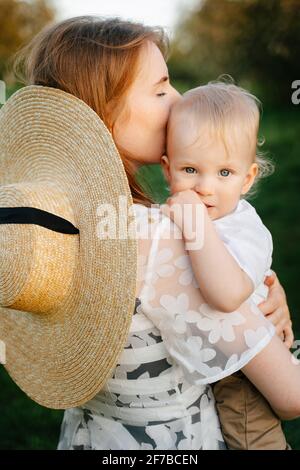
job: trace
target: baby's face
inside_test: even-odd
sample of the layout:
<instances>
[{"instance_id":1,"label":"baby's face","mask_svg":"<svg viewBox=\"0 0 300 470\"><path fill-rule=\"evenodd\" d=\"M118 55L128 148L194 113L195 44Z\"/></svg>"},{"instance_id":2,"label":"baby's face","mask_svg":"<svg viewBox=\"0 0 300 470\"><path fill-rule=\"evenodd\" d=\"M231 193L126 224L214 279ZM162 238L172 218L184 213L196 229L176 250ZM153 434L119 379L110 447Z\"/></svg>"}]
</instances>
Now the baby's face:
<instances>
[{"instance_id":1,"label":"baby's face","mask_svg":"<svg viewBox=\"0 0 300 470\"><path fill-rule=\"evenodd\" d=\"M241 195L248 191L254 181L257 171L257 164L251 164L249 157L249 146L241 141L237 148L230 146L230 152L228 156L224 143L215 136L214 140L211 136L202 137L199 141L192 145L186 131L185 133L176 133L176 137L168 141L168 157L163 157L162 162L165 175L169 183L172 194L188 189L192 189L196 191L207 208L209 216L214 220L231 213L236 207Z\"/></svg>"}]
</instances>

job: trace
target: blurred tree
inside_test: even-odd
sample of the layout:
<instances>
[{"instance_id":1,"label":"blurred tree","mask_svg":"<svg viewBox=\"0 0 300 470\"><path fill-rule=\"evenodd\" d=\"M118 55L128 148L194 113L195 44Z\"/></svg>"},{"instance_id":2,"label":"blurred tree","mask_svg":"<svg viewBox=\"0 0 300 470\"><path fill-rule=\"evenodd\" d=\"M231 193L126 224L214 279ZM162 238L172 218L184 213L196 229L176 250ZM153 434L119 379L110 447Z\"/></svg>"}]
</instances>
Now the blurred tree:
<instances>
[{"instance_id":1,"label":"blurred tree","mask_svg":"<svg viewBox=\"0 0 300 470\"><path fill-rule=\"evenodd\" d=\"M0 0L0 78L9 84L13 79L9 70L8 62L12 56L20 47L26 43L41 29L49 22L53 21L56 13L53 6L46 0Z\"/></svg>"},{"instance_id":2,"label":"blurred tree","mask_svg":"<svg viewBox=\"0 0 300 470\"><path fill-rule=\"evenodd\" d=\"M181 83L195 86L206 81L216 79L220 74L227 73L233 76L236 81L253 88L266 99L272 102L278 102L290 104L291 96L291 84L293 80L300 79L300 0L199 0L199 4L193 12L179 24L174 37L172 57L169 62L171 73Z\"/></svg>"}]
</instances>

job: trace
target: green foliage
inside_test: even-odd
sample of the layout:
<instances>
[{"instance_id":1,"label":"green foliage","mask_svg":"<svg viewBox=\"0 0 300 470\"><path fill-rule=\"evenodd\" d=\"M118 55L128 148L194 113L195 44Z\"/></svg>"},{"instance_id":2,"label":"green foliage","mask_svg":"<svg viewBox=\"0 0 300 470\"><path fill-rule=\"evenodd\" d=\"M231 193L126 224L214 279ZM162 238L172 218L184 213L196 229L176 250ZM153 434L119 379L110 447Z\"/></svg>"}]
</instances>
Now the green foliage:
<instances>
[{"instance_id":1,"label":"green foliage","mask_svg":"<svg viewBox=\"0 0 300 470\"><path fill-rule=\"evenodd\" d=\"M43 28L43 26L52 21L55 16L55 11L52 5L46 0L33 0L29 1L21 0L0 0L0 79L13 84L14 78L10 69L10 61L14 53L24 45L28 43L33 36Z\"/></svg>"},{"instance_id":2,"label":"green foliage","mask_svg":"<svg viewBox=\"0 0 300 470\"><path fill-rule=\"evenodd\" d=\"M182 82L194 87L211 80L215 80L219 75L224 73L232 75L235 80L248 89L250 84L253 91L266 102L289 104L291 97L291 85L293 81L300 78L300 9L298 0L205 0L199 2L199 7L179 25L174 39L172 56L169 63L171 75Z\"/></svg>"}]
</instances>

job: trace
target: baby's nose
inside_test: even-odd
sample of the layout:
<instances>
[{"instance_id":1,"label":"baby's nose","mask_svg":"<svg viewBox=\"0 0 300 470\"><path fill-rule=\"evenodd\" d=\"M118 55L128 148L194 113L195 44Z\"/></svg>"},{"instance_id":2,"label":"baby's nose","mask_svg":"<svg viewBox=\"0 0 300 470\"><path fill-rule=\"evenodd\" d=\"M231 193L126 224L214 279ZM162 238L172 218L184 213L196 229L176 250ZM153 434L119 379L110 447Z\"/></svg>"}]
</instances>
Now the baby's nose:
<instances>
[{"instance_id":1,"label":"baby's nose","mask_svg":"<svg viewBox=\"0 0 300 470\"><path fill-rule=\"evenodd\" d=\"M214 191L213 188L213 184L207 180L205 181L197 184L194 188L195 191L200 195L204 196L213 195Z\"/></svg>"}]
</instances>

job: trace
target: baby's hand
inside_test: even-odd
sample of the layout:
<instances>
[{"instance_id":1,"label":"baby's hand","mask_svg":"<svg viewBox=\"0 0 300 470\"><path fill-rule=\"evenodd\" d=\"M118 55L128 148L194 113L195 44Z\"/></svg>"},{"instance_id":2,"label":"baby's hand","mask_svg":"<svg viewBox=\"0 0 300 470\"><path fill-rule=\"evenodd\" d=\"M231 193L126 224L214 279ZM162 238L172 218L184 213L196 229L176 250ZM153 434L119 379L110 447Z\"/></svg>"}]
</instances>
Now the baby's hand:
<instances>
[{"instance_id":1,"label":"baby's hand","mask_svg":"<svg viewBox=\"0 0 300 470\"><path fill-rule=\"evenodd\" d=\"M207 210L205 205L202 202L200 196L193 190L190 189L178 192L168 198L165 204L161 205L161 211L171 219L181 230L186 238L191 239L191 235L192 225L197 229L197 221L196 217L199 216L199 211L197 214L196 207L200 208L200 215L203 214L202 210ZM202 222L202 216L200 221Z\"/></svg>"},{"instance_id":2,"label":"baby's hand","mask_svg":"<svg viewBox=\"0 0 300 470\"><path fill-rule=\"evenodd\" d=\"M175 193L167 199L166 203L167 203L169 207L171 207L175 204L177 204L183 207L184 207L185 204L193 204L191 205L202 203L201 199L197 193L197 192L191 189L187 189L187 190L180 191L176 193Z\"/></svg>"}]
</instances>

